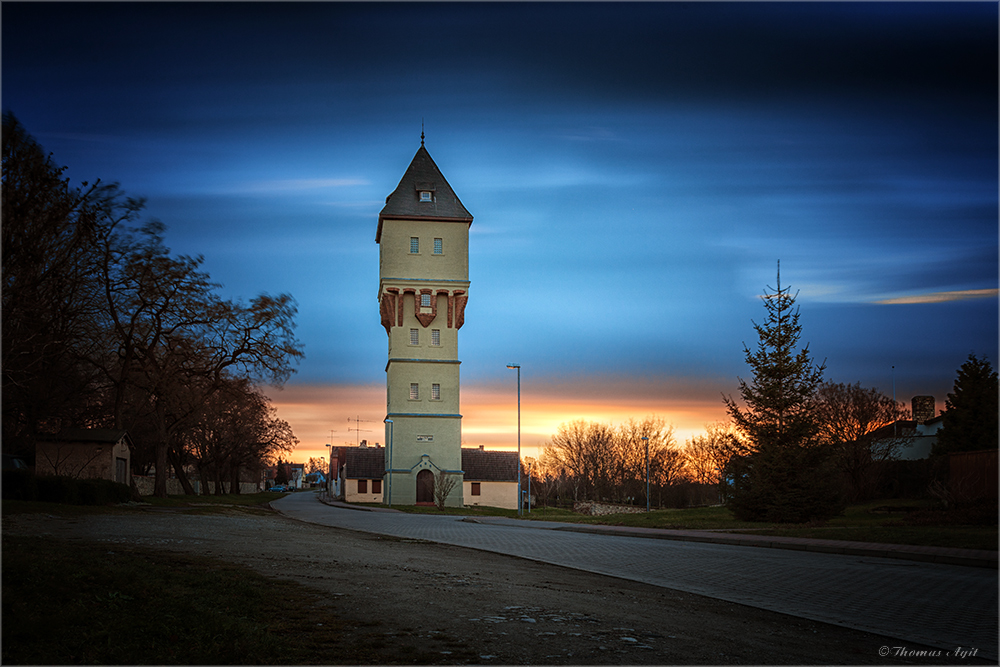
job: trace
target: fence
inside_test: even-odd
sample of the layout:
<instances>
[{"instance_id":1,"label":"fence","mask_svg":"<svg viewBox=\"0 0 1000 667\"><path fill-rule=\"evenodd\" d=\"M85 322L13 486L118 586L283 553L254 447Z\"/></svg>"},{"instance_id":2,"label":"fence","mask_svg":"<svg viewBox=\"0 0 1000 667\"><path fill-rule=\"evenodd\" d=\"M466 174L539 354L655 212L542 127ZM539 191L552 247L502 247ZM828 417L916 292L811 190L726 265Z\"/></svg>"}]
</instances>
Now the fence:
<instances>
[{"instance_id":1,"label":"fence","mask_svg":"<svg viewBox=\"0 0 1000 667\"><path fill-rule=\"evenodd\" d=\"M155 478L151 476L132 475L140 495L148 496L153 494L155 483ZM166 480L167 484L167 495L183 495L185 492L181 483L177 478L170 477ZM250 494L255 493L261 490L259 484L251 482L240 482L240 493ZM190 479L191 484L197 494L202 493L201 481L196 479ZM209 489L209 493L214 493L215 489L215 482L208 482ZM228 491L228 484L223 484L224 491Z\"/></svg>"},{"instance_id":2,"label":"fence","mask_svg":"<svg viewBox=\"0 0 1000 667\"><path fill-rule=\"evenodd\" d=\"M966 500L991 499L996 500L998 496L998 449L967 452L959 452L951 453L949 457L949 484L952 492L959 498Z\"/></svg>"}]
</instances>

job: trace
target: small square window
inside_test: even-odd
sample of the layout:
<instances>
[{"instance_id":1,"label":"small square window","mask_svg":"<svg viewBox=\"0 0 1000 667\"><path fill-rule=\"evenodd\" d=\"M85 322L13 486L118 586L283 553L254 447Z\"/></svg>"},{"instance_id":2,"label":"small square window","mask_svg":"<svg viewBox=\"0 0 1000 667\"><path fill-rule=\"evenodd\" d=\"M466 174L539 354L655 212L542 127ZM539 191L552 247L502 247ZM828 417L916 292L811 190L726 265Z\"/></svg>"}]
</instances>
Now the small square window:
<instances>
[{"instance_id":1,"label":"small square window","mask_svg":"<svg viewBox=\"0 0 1000 667\"><path fill-rule=\"evenodd\" d=\"M382 493L382 480L372 480L372 494L378 494Z\"/></svg>"},{"instance_id":2,"label":"small square window","mask_svg":"<svg viewBox=\"0 0 1000 667\"><path fill-rule=\"evenodd\" d=\"M368 480L358 480L357 484L358 486L358 494L368 494Z\"/></svg>"},{"instance_id":3,"label":"small square window","mask_svg":"<svg viewBox=\"0 0 1000 667\"><path fill-rule=\"evenodd\" d=\"M441 400L441 391L440 384L434 383L436 384L432 384L432 391L431 400Z\"/></svg>"},{"instance_id":4,"label":"small square window","mask_svg":"<svg viewBox=\"0 0 1000 667\"><path fill-rule=\"evenodd\" d=\"M410 385L409 398L412 400L419 400L419 383L411 383Z\"/></svg>"},{"instance_id":5,"label":"small square window","mask_svg":"<svg viewBox=\"0 0 1000 667\"><path fill-rule=\"evenodd\" d=\"M432 193L429 191L420 191L420 202L432 202Z\"/></svg>"},{"instance_id":6,"label":"small square window","mask_svg":"<svg viewBox=\"0 0 1000 667\"><path fill-rule=\"evenodd\" d=\"M431 295L426 293L421 295L421 307L431 307Z\"/></svg>"},{"instance_id":7,"label":"small square window","mask_svg":"<svg viewBox=\"0 0 1000 667\"><path fill-rule=\"evenodd\" d=\"M476 496L481 495L481 483L477 482L471 482L471 495Z\"/></svg>"},{"instance_id":8,"label":"small square window","mask_svg":"<svg viewBox=\"0 0 1000 667\"><path fill-rule=\"evenodd\" d=\"M440 329L432 329L431 334L431 346L440 346L441 342L440 341Z\"/></svg>"},{"instance_id":9,"label":"small square window","mask_svg":"<svg viewBox=\"0 0 1000 667\"><path fill-rule=\"evenodd\" d=\"M410 345L415 345L413 346L419 345L419 330L415 328L410 328Z\"/></svg>"},{"instance_id":10,"label":"small square window","mask_svg":"<svg viewBox=\"0 0 1000 667\"><path fill-rule=\"evenodd\" d=\"M411 237L410 242L410 254L419 254L419 237Z\"/></svg>"},{"instance_id":11,"label":"small square window","mask_svg":"<svg viewBox=\"0 0 1000 667\"><path fill-rule=\"evenodd\" d=\"M443 239L439 238L434 238L434 248L433 250L434 254L443 254Z\"/></svg>"}]
</instances>

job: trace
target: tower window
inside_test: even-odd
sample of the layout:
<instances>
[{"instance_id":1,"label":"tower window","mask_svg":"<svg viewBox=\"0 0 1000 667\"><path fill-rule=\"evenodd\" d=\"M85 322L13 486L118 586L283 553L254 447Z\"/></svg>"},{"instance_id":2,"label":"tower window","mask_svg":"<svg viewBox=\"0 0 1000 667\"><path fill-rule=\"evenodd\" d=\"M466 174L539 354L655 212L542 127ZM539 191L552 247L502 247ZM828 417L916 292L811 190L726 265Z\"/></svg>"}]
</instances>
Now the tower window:
<instances>
[{"instance_id":1,"label":"tower window","mask_svg":"<svg viewBox=\"0 0 1000 667\"><path fill-rule=\"evenodd\" d=\"M419 330L415 328L410 328L410 345L419 345Z\"/></svg>"},{"instance_id":2,"label":"tower window","mask_svg":"<svg viewBox=\"0 0 1000 667\"><path fill-rule=\"evenodd\" d=\"M432 202L432 193L429 191L420 191L420 202Z\"/></svg>"},{"instance_id":3,"label":"tower window","mask_svg":"<svg viewBox=\"0 0 1000 667\"><path fill-rule=\"evenodd\" d=\"M440 341L440 329L432 329L431 334L431 346L440 346L441 342Z\"/></svg>"},{"instance_id":4,"label":"tower window","mask_svg":"<svg viewBox=\"0 0 1000 667\"><path fill-rule=\"evenodd\" d=\"M410 237L410 254L419 254L419 237Z\"/></svg>"},{"instance_id":5,"label":"tower window","mask_svg":"<svg viewBox=\"0 0 1000 667\"><path fill-rule=\"evenodd\" d=\"M431 307L431 294L421 294L421 307Z\"/></svg>"},{"instance_id":6,"label":"tower window","mask_svg":"<svg viewBox=\"0 0 1000 667\"><path fill-rule=\"evenodd\" d=\"M419 383L411 383L410 386L409 396L410 400L419 400Z\"/></svg>"},{"instance_id":7,"label":"tower window","mask_svg":"<svg viewBox=\"0 0 1000 667\"><path fill-rule=\"evenodd\" d=\"M434 245L433 250L434 254L443 254L443 238L434 238Z\"/></svg>"},{"instance_id":8,"label":"tower window","mask_svg":"<svg viewBox=\"0 0 1000 667\"><path fill-rule=\"evenodd\" d=\"M440 384L434 383L436 384L432 384L432 389L431 400L441 400L441 391Z\"/></svg>"}]
</instances>

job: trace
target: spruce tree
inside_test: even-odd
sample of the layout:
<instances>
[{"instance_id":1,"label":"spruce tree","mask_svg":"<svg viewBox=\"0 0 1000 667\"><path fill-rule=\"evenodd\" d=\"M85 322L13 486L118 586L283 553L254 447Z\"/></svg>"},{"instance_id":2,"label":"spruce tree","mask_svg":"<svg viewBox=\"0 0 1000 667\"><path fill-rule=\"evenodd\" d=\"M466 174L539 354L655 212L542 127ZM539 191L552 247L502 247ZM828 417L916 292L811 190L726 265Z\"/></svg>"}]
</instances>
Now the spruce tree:
<instances>
[{"instance_id":1,"label":"spruce tree","mask_svg":"<svg viewBox=\"0 0 1000 667\"><path fill-rule=\"evenodd\" d=\"M943 454L951 452L996 449L998 445L998 376L987 359L970 354L967 361L959 368L952 393L947 394L946 409L942 415L942 425L933 454Z\"/></svg>"},{"instance_id":2,"label":"spruce tree","mask_svg":"<svg viewBox=\"0 0 1000 667\"><path fill-rule=\"evenodd\" d=\"M788 287L781 287L779 262L776 288L767 288L762 299L768 316L762 324L753 323L759 342L755 351L744 345L745 357L753 376L750 381L738 378L744 408L731 397L723 398L734 424L754 449L750 455L735 459L726 473L730 481L727 503L739 519L747 520L797 522L826 519L842 510L839 479L833 469L830 453L818 443L817 390L822 381L825 364L815 365L807 345L797 349L801 333L796 297Z\"/></svg>"}]
</instances>

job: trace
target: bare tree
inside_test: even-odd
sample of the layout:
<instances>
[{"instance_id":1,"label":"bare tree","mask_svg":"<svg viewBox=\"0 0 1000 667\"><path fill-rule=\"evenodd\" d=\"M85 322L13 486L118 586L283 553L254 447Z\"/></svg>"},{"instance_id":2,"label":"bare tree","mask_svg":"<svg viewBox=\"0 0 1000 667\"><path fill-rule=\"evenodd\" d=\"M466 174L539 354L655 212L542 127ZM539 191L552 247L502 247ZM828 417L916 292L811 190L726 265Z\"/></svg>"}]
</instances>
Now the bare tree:
<instances>
[{"instance_id":1,"label":"bare tree","mask_svg":"<svg viewBox=\"0 0 1000 667\"><path fill-rule=\"evenodd\" d=\"M155 473L154 495L165 496L168 461L172 464L187 493L194 493L183 472L181 439L184 428L190 428L207 400L223 388L228 378L262 379L280 386L292 372L291 361L302 356L301 346L293 337L295 306L290 296L259 295L249 305L218 299L208 275L200 271L201 258L172 257L162 241L163 226L152 222L141 229L107 239L102 263L110 336L118 353L99 362L112 393L115 426L141 418L153 422ZM128 405L130 396L137 401Z\"/></svg>"},{"instance_id":2,"label":"bare tree","mask_svg":"<svg viewBox=\"0 0 1000 667\"><path fill-rule=\"evenodd\" d=\"M731 423L717 422L706 426L705 434L692 437L685 445L689 468L693 481L705 484L722 484L724 469L734 457L749 454L750 447L743 441Z\"/></svg>"},{"instance_id":3,"label":"bare tree","mask_svg":"<svg viewBox=\"0 0 1000 667\"><path fill-rule=\"evenodd\" d=\"M849 480L855 500L869 499L878 492L885 475L885 463L897 458L904 448L912 442L913 428L901 425L891 432L882 428L909 418L909 413L904 406L873 388L864 388L859 385L828 383L821 385L817 393L819 409L820 441L836 450L836 463Z\"/></svg>"},{"instance_id":4,"label":"bare tree","mask_svg":"<svg viewBox=\"0 0 1000 667\"><path fill-rule=\"evenodd\" d=\"M434 495L436 504L439 510L443 510L448 497L456 486L459 479L458 475L442 470L438 473L434 488Z\"/></svg>"},{"instance_id":5,"label":"bare tree","mask_svg":"<svg viewBox=\"0 0 1000 667\"><path fill-rule=\"evenodd\" d=\"M650 483L658 488L676 483L683 475L684 456L676 447L673 435L673 428L660 418L649 417L642 420L629 420L617 427L592 422L576 421L562 425L544 449L540 458L540 467L548 478L561 481L572 494L574 500L584 499L634 503L646 500L646 454L648 441Z\"/></svg>"},{"instance_id":6,"label":"bare tree","mask_svg":"<svg viewBox=\"0 0 1000 667\"><path fill-rule=\"evenodd\" d=\"M132 217L139 203L122 198L116 186L97 183L74 188L64 176L65 167L58 167L10 112L3 114L2 189L2 318L2 422L4 451L31 452L36 435L69 426L88 426L99 417L99 399L93 370L85 361L102 342L94 330L99 319L100 291L95 267L99 239L109 216Z\"/></svg>"}]
</instances>

